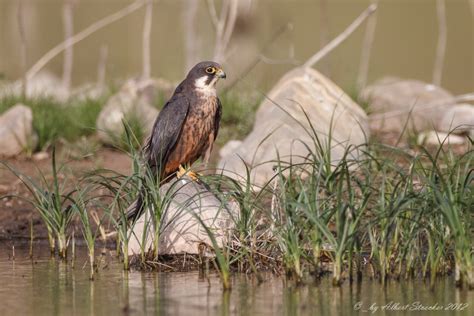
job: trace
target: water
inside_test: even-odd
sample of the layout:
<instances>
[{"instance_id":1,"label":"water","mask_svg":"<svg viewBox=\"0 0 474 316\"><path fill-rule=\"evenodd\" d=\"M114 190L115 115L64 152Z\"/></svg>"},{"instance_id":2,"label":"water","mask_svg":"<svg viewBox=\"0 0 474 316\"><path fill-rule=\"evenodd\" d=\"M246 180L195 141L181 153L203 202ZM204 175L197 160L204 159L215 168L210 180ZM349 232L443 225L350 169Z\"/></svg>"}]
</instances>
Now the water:
<instances>
[{"instance_id":1,"label":"water","mask_svg":"<svg viewBox=\"0 0 474 316\"><path fill-rule=\"evenodd\" d=\"M423 281L390 282L385 289L377 282L365 277L362 283L351 285L346 281L341 288L332 287L330 277L325 277L317 284L295 286L281 278L270 274L264 274L265 281L259 285L253 277L242 275L233 276L233 289L229 292L222 291L219 278L215 274L207 278L200 276L198 272L176 273L163 273L131 271L126 273L116 258L108 255L102 257L103 264L94 281L90 281L85 249L79 249L75 267L58 260L49 259L47 248L36 249L34 261L29 259L27 246L15 249L15 260L11 260L11 242L0 244L0 315L138 315L142 314L193 315L351 315L365 314L386 315L474 315L474 292L455 288L451 277L442 278L431 291ZM430 312L419 310L427 308L442 309ZM410 311L403 308L416 309Z\"/></svg>"},{"instance_id":2,"label":"water","mask_svg":"<svg viewBox=\"0 0 474 316\"><path fill-rule=\"evenodd\" d=\"M301 64L319 49L321 31L321 8L318 0L254 0L252 9L248 19L240 19L229 47L230 55L224 64L228 77L227 82L235 81L258 56L265 45L281 27L289 23L293 24L293 30L284 33L268 46L264 53L265 57L278 61L277 65L261 62L245 77L246 81L242 88L256 87L265 91L274 85L280 76L292 68L291 64L282 62L292 58ZM375 38L370 64L369 82L386 75L419 79L431 83L438 33L435 0L380 0ZM101 46L108 46L107 81L139 74L142 68L142 36L144 9L140 10L97 32L74 47L73 81L75 85L96 80ZM155 2L153 15L151 53L152 75L174 81L182 79L185 69L185 39L188 32L183 14L188 2L183 0L161 0ZM442 85L455 94L471 92L474 88L474 73L473 16L468 0L446 0L448 34L446 55ZM63 0L23 0L25 27L28 52L28 68L51 48L63 40L62 11ZM20 41L17 20L17 0L0 0L0 74L9 79L17 79L21 76ZM364 27L362 27L317 66L340 86L349 91L354 87L358 70ZM129 0L78 0L74 13L74 31L78 32L96 21L129 4ZM367 7L371 0L326 0L327 6L330 39L336 36ZM204 1L200 1L194 30L198 48L192 56L197 60L212 58L215 38L210 16ZM47 65L46 69L60 76L62 72L62 54Z\"/></svg>"}]
</instances>

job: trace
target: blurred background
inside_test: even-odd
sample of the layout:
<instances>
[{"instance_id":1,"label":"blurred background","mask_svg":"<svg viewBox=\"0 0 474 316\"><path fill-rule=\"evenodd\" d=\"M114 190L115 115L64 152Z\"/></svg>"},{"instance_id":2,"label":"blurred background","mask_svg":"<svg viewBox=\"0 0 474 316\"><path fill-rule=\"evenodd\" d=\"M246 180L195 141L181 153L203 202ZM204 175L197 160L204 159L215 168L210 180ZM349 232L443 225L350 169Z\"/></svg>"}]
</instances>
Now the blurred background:
<instances>
[{"instance_id":1,"label":"blurred background","mask_svg":"<svg viewBox=\"0 0 474 316\"><path fill-rule=\"evenodd\" d=\"M231 82L242 76L245 81L239 81L236 88L256 87L266 91L274 85L281 75L296 65L302 64L323 45L340 33L371 3L366 0L239 0L235 26L222 62ZM19 25L19 6L20 2L26 53L26 70L50 49L65 39L65 6L70 6L69 15L73 35L97 21L133 3L125 0L0 0L0 77L8 81L20 79L22 74L21 39ZM436 0L380 0L377 12L377 22L368 75L368 82L387 75L418 79L431 83L438 36ZM154 0L152 9L153 15L151 27L151 76L164 78L172 82L180 81L189 67L197 61L211 59L215 56L216 36L209 0ZM142 71L142 40L146 6L142 6L135 11L103 28L73 46L72 86L76 87L85 83L97 81L99 64L105 63L105 81L141 75ZM447 0L446 5L447 29L447 45L441 85L456 95L474 90L474 24L471 0ZM359 64L365 28L361 27L342 44L315 66L348 92L354 90ZM60 77L63 70L63 54L59 54L44 68ZM222 2L215 1L216 11L219 15Z\"/></svg>"}]
</instances>

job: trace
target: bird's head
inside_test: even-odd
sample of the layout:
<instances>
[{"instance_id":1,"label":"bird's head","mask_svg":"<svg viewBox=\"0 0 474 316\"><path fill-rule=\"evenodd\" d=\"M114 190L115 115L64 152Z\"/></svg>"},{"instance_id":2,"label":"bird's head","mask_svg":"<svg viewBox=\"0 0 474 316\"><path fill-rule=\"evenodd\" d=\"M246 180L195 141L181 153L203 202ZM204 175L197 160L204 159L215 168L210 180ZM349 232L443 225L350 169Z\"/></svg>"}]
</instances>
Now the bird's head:
<instances>
[{"instance_id":1,"label":"bird's head","mask_svg":"<svg viewBox=\"0 0 474 316\"><path fill-rule=\"evenodd\" d=\"M220 78L226 78L226 75L222 68L218 63L210 61L205 61L199 63L193 67L187 75L187 79L194 83L194 86L198 89L215 93L215 86L217 82Z\"/></svg>"}]
</instances>

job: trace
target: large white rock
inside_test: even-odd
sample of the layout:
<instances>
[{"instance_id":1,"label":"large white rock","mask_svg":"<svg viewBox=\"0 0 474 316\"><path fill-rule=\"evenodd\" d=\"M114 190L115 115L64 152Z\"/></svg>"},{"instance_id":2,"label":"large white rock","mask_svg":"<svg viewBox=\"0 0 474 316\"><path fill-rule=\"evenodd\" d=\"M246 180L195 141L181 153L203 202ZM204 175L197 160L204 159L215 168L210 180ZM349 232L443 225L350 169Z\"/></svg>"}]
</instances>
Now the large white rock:
<instances>
[{"instance_id":1,"label":"large white rock","mask_svg":"<svg viewBox=\"0 0 474 316\"><path fill-rule=\"evenodd\" d=\"M28 81L27 86L26 95L30 98L35 98L50 97L60 101L65 101L69 96L69 92L63 85L61 80L57 76L50 72L46 71L41 71L31 79ZM0 97L3 97L13 95L20 95L22 92L22 86L23 84L21 80L19 80L12 83L7 84L0 87Z\"/></svg>"},{"instance_id":2,"label":"large white rock","mask_svg":"<svg viewBox=\"0 0 474 316\"><path fill-rule=\"evenodd\" d=\"M418 145L429 145L433 146L448 145L461 145L465 144L467 140L466 137L460 136L455 134L451 134L443 132L431 131L423 132L418 135L417 140Z\"/></svg>"},{"instance_id":3,"label":"large white rock","mask_svg":"<svg viewBox=\"0 0 474 316\"><path fill-rule=\"evenodd\" d=\"M161 231L159 239L159 254L199 254L199 248L202 243L213 248L213 243L202 223L211 230L219 247L225 245L234 227L234 220L238 218L238 207L236 203L225 203L207 189L204 185L184 177L160 187L160 192L162 196L172 197L163 214L161 224ZM136 221L128 246L128 255L140 254L142 249L140 245L144 244L143 250L150 251L154 241L152 229L151 213L147 211ZM197 220L197 215L202 221Z\"/></svg>"},{"instance_id":4,"label":"large white rock","mask_svg":"<svg viewBox=\"0 0 474 316\"><path fill-rule=\"evenodd\" d=\"M131 79L124 84L118 93L110 97L106 104L99 114L96 124L99 138L106 144L115 144L124 132L123 120L129 121L133 120L137 120L141 125L145 134L149 134L152 130L153 124L157 116L159 111L152 106L156 92L152 80L139 80Z\"/></svg>"},{"instance_id":5,"label":"large white rock","mask_svg":"<svg viewBox=\"0 0 474 316\"><path fill-rule=\"evenodd\" d=\"M26 149L32 150L36 146L37 138L35 133L34 133L32 124L33 116L31 109L23 104L17 104L8 110L2 115L0 117L0 156L14 156L19 154Z\"/></svg>"},{"instance_id":6,"label":"large white rock","mask_svg":"<svg viewBox=\"0 0 474 316\"><path fill-rule=\"evenodd\" d=\"M405 131L412 131L417 132L435 129L443 116L454 104L452 95L442 88L416 80L408 80L392 77L384 78L365 88L361 93L360 97L362 101L368 103L370 113L369 117L371 130L378 132L391 132L399 134Z\"/></svg>"},{"instance_id":7,"label":"large white rock","mask_svg":"<svg viewBox=\"0 0 474 316\"><path fill-rule=\"evenodd\" d=\"M256 187L263 185L274 175L273 168L278 157L283 161L290 161L290 156L293 163L298 163L304 161L304 157L308 155L308 149L306 145L315 150L313 128L320 141L327 148L330 143L331 161L336 162L343 156L346 149L351 145L358 146L367 143L369 132L367 117L363 110L343 91L335 84L314 69L296 68L283 76L261 104L256 114L256 120L252 132L246 137L238 148L222 157L218 166L226 171L223 172L232 177L238 176L245 177L245 167L242 160L251 168L251 180ZM360 152L355 150L351 152L351 158L357 159Z\"/></svg>"},{"instance_id":8,"label":"large white rock","mask_svg":"<svg viewBox=\"0 0 474 316\"><path fill-rule=\"evenodd\" d=\"M469 133L474 137L474 105L468 104L459 104L449 108L443 115L437 126L437 130L443 132L448 132L452 131L455 133Z\"/></svg>"}]
</instances>

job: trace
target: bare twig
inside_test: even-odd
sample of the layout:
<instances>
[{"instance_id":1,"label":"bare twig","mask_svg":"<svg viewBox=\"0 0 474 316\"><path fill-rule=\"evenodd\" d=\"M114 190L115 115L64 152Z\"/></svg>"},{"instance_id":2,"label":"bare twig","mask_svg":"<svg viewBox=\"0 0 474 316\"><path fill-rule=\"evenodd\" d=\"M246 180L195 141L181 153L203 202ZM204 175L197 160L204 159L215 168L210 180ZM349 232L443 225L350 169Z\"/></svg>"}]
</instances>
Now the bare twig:
<instances>
[{"instance_id":1,"label":"bare twig","mask_svg":"<svg viewBox=\"0 0 474 316\"><path fill-rule=\"evenodd\" d=\"M433 72L433 84L439 86L441 85L444 62L446 50L447 40L447 28L446 11L446 7L445 0L437 0L436 5L437 10L438 26L438 41L436 50L436 54Z\"/></svg>"},{"instance_id":2,"label":"bare twig","mask_svg":"<svg viewBox=\"0 0 474 316\"><path fill-rule=\"evenodd\" d=\"M94 210L90 212L91 217L94 221L98 228L102 239L103 240L105 241L107 239L107 235L100 219L96 211L94 211Z\"/></svg>"},{"instance_id":3,"label":"bare twig","mask_svg":"<svg viewBox=\"0 0 474 316\"><path fill-rule=\"evenodd\" d=\"M105 44L103 44L100 49L100 51L97 75L97 85L100 87L104 86L105 83L106 69L108 54L108 46Z\"/></svg>"},{"instance_id":4,"label":"bare twig","mask_svg":"<svg viewBox=\"0 0 474 316\"><path fill-rule=\"evenodd\" d=\"M328 5L327 0L320 0L319 3L320 15L319 13L320 19L320 49L321 49L326 46L329 41L330 30L329 27L329 16L328 9L327 5ZM322 72L329 76L330 70L330 66L329 61L326 61L321 67Z\"/></svg>"},{"instance_id":5,"label":"bare twig","mask_svg":"<svg viewBox=\"0 0 474 316\"><path fill-rule=\"evenodd\" d=\"M371 53L375 36L376 25L377 21L377 13L374 13L369 19L366 25L365 33L364 38L361 55L359 66L358 76L356 82L356 86L359 91L365 87L367 83L368 74L369 70L369 65ZM379 0L372 0L372 3L378 5Z\"/></svg>"},{"instance_id":6,"label":"bare twig","mask_svg":"<svg viewBox=\"0 0 474 316\"><path fill-rule=\"evenodd\" d=\"M354 20L346 29L329 43L323 48L307 60L303 66L304 67L311 67L319 61L340 44L350 36L370 15L376 11L378 5L371 4L367 9L363 11L361 15Z\"/></svg>"},{"instance_id":7,"label":"bare twig","mask_svg":"<svg viewBox=\"0 0 474 316\"><path fill-rule=\"evenodd\" d=\"M224 50L225 49L226 49L230 40L231 37L234 29L238 11L238 2L235 0L228 0L231 1L229 8L229 12L227 18L225 30L222 37Z\"/></svg>"},{"instance_id":8,"label":"bare twig","mask_svg":"<svg viewBox=\"0 0 474 316\"><path fill-rule=\"evenodd\" d=\"M224 32L225 22L227 16L229 5L229 1L233 1L231 0L224 0L222 4L221 12L216 26L215 47L214 52L214 60L220 59L222 52L225 49L221 46L223 45L222 39L222 36Z\"/></svg>"},{"instance_id":9,"label":"bare twig","mask_svg":"<svg viewBox=\"0 0 474 316\"><path fill-rule=\"evenodd\" d=\"M287 23L278 29L266 43L262 47L259 54L255 58L252 62L251 61L245 69L239 76L234 76L235 79L226 86L223 91L224 92L232 88L239 80L250 72L258 63L262 61L261 56L276 40L282 36L285 32L293 30L293 26L291 23Z\"/></svg>"},{"instance_id":10,"label":"bare twig","mask_svg":"<svg viewBox=\"0 0 474 316\"><path fill-rule=\"evenodd\" d=\"M182 15L184 28L185 43L185 67L184 69L185 73L190 70L197 61L198 57L198 38L196 28L196 18L198 11L198 6L199 2L194 0L187 0L186 5L186 10L184 10Z\"/></svg>"},{"instance_id":11,"label":"bare twig","mask_svg":"<svg viewBox=\"0 0 474 316\"><path fill-rule=\"evenodd\" d=\"M319 13L320 19L320 48L322 48L327 45L327 44L329 40L329 20L327 4L327 0L320 0L319 3L320 15Z\"/></svg>"},{"instance_id":12,"label":"bare twig","mask_svg":"<svg viewBox=\"0 0 474 316\"><path fill-rule=\"evenodd\" d=\"M17 18L20 38L20 42L21 48L20 47L21 65L21 71L23 76L22 79L22 95L26 97L27 87L27 78L26 74L27 60L27 50L26 37L24 25L23 8L23 0L19 0L18 5L17 14Z\"/></svg>"},{"instance_id":13,"label":"bare twig","mask_svg":"<svg viewBox=\"0 0 474 316\"><path fill-rule=\"evenodd\" d=\"M73 24L73 10L75 5L74 0L65 0L63 6L62 15L64 30L64 40L66 41L73 36L74 31ZM64 50L63 70L62 81L63 86L68 92L70 91L72 74L73 64L73 50L71 45Z\"/></svg>"},{"instance_id":14,"label":"bare twig","mask_svg":"<svg viewBox=\"0 0 474 316\"><path fill-rule=\"evenodd\" d=\"M298 60L295 59L290 56L289 58L285 59L273 59L268 57L263 54L260 54L259 57L260 61L261 61L266 64L276 65L277 64L290 64L296 66L300 64Z\"/></svg>"},{"instance_id":15,"label":"bare twig","mask_svg":"<svg viewBox=\"0 0 474 316\"><path fill-rule=\"evenodd\" d=\"M59 44L53 48L49 51L36 62L29 70L26 74L26 79L31 80L45 65L62 52L67 48L77 43L86 38L97 31L110 24L125 17L130 14L134 12L140 8L146 3L145 0L136 0L136 1L124 8L110 15L105 17L100 20L95 22L83 30L71 37L67 40Z\"/></svg>"},{"instance_id":16,"label":"bare twig","mask_svg":"<svg viewBox=\"0 0 474 316\"><path fill-rule=\"evenodd\" d=\"M150 78L151 74L151 32L152 20L153 4L152 0L148 0L145 9L145 15L143 31L143 61L142 78L146 79Z\"/></svg>"},{"instance_id":17,"label":"bare twig","mask_svg":"<svg viewBox=\"0 0 474 316\"><path fill-rule=\"evenodd\" d=\"M219 20L217 16L217 12L215 6L214 0L207 0L207 5L208 9L211 19L213 25L215 29L216 30L217 30L219 22Z\"/></svg>"},{"instance_id":18,"label":"bare twig","mask_svg":"<svg viewBox=\"0 0 474 316\"><path fill-rule=\"evenodd\" d=\"M238 4L237 0L224 0L222 6L221 11L216 27L216 35L214 55L214 60L219 62L223 62L225 58L226 54L226 50L233 32L237 16L238 10Z\"/></svg>"}]
</instances>

